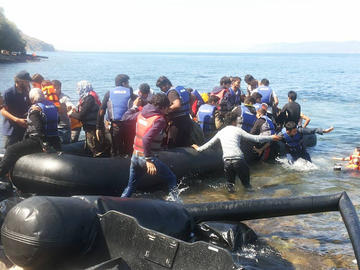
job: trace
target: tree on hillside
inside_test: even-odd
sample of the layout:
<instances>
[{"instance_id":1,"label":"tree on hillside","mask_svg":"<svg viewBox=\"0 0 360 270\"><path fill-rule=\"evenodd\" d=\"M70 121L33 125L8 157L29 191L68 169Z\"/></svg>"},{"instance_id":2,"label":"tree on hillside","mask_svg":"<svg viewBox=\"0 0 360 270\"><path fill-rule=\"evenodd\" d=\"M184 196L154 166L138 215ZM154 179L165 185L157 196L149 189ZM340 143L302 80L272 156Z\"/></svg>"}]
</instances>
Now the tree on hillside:
<instances>
[{"instance_id":1,"label":"tree on hillside","mask_svg":"<svg viewBox=\"0 0 360 270\"><path fill-rule=\"evenodd\" d=\"M9 21L5 16L3 10L4 9L0 7L0 49L3 50L16 51L25 52L25 47L26 43L22 38L20 34L20 32L16 26L16 25Z\"/></svg>"}]
</instances>

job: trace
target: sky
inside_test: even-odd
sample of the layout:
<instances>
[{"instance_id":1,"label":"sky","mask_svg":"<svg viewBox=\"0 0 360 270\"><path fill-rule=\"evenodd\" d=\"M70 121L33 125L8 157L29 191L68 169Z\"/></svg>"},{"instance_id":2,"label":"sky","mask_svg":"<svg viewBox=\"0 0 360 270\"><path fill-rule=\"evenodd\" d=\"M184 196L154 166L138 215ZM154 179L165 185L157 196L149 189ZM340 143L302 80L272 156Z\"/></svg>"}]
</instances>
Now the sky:
<instances>
[{"instance_id":1,"label":"sky","mask_svg":"<svg viewBox=\"0 0 360 270\"><path fill-rule=\"evenodd\" d=\"M0 0L0 5L4 10L8 19L12 21L26 34L53 44L57 50L80 51L109 51L174 52L241 52L259 44L278 43L286 42L290 43L320 41L360 41L360 18L358 14L360 9L360 0L197 0L86 0L33 0L29 1L19 0Z\"/></svg>"}]
</instances>

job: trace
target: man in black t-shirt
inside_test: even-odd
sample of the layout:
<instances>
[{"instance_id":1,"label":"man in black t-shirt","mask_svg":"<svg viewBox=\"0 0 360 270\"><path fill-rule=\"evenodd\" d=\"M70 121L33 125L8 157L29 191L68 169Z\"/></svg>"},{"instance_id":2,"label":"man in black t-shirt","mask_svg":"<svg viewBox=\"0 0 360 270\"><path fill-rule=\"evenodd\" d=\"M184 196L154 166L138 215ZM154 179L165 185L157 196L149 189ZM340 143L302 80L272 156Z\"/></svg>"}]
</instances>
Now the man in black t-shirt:
<instances>
[{"instance_id":1,"label":"man in black t-shirt","mask_svg":"<svg viewBox=\"0 0 360 270\"><path fill-rule=\"evenodd\" d=\"M294 91L289 91L288 94L288 102L282 109L278 117L278 121L277 122L284 124L284 125L289 122L294 122L298 124L300 119L301 113L301 106L296 102L295 101L297 97L297 93Z\"/></svg>"}]
</instances>

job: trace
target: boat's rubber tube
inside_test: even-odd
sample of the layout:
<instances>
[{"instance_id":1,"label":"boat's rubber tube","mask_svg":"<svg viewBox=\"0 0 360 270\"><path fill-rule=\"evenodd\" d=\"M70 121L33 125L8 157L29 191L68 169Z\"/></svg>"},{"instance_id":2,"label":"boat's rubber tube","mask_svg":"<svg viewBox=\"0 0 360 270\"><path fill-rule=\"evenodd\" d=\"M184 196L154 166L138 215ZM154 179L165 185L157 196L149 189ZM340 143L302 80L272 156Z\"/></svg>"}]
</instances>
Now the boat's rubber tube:
<instances>
[{"instance_id":1,"label":"boat's rubber tube","mask_svg":"<svg viewBox=\"0 0 360 270\"><path fill-rule=\"evenodd\" d=\"M130 160L125 158L92 158L74 155L53 153L49 154L45 153L38 153L25 156L21 158L17 161L11 174L11 180L16 187L23 192L28 193L34 193L40 195L76 195L80 194L85 195L89 194L96 195L119 195L127 185L129 174ZM161 151L156 154L158 158L168 165L178 178L189 175L214 171L223 169L222 152L211 150L199 153L191 148L179 148L166 151ZM166 186L166 181L157 177L152 177L147 175L138 181L138 189L144 191L153 189L161 185Z\"/></svg>"},{"instance_id":2,"label":"boat's rubber tube","mask_svg":"<svg viewBox=\"0 0 360 270\"><path fill-rule=\"evenodd\" d=\"M186 205L185 207L194 219L196 223L203 221L216 221L220 220L227 221L239 221L266 218L304 214L334 211L340 211L342 217L345 224L351 240L359 268L360 270L360 225L358 216L354 207L346 192L340 193L341 194L317 196L289 198L263 199L246 201L236 201L207 203Z\"/></svg>"},{"instance_id":3,"label":"boat's rubber tube","mask_svg":"<svg viewBox=\"0 0 360 270\"><path fill-rule=\"evenodd\" d=\"M87 154L83 151L83 142L64 146L64 152L47 154L48 153L40 153L24 156L17 161L11 174L11 179L14 185L21 191L27 193L34 193L38 195L60 195L64 196L81 194L84 195L120 195L128 182L130 162L129 158L92 158L84 156L79 156ZM212 149L199 153L191 148L178 148L165 151L161 151L156 154L158 158L168 165L178 178L191 175L209 173L213 171L221 171L223 167L222 153L219 148ZM147 175L138 181L138 189L144 191L148 191L158 187L167 185L166 181L157 177ZM305 136L305 144L309 146L316 142L316 135ZM284 147L282 151L286 151Z\"/></svg>"}]
</instances>

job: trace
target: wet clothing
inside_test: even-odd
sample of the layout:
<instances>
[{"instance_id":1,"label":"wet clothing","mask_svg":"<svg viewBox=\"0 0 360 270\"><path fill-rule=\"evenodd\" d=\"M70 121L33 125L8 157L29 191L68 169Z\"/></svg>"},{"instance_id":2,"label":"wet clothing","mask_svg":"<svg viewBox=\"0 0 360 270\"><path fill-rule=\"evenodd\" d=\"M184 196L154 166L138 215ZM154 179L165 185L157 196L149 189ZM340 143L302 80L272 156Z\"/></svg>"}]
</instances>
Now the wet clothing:
<instances>
[{"instance_id":1,"label":"wet clothing","mask_svg":"<svg viewBox=\"0 0 360 270\"><path fill-rule=\"evenodd\" d=\"M30 101L27 93L23 93L17 92L15 86L10 88L4 92L3 99L4 103L3 105L8 112L15 116L19 118L26 118L26 115L30 106ZM5 137L5 149L10 145L22 140L25 132L26 128L20 126L15 123L7 118L3 117L3 121L2 132Z\"/></svg>"},{"instance_id":2,"label":"wet clothing","mask_svg":"<svg viewBox=\"0 0 360 270\"><path fill-rule=\"evenodd\" d=\"M25 155L41 152L47 150L51 147L55 148L56 150L60 150L61 148L59 137L53 134L53 136L48 136L46 127L47 123L46 118L41 110L33 106L29 111L28 116L28 127L25 133L24 140L23 140L12 145L7 148L4 157L0 163L0 177L5 176L10 170L14 165L19 158Z\"/></svg>"},{"instance_id":3,"label":"wet clothing","mask_svg":"<svg viewBox=\"0 0 360 270\"><path fill-rule=\"evenodd\" d=\"M288 122L292 121L296 123L297 124L299 123L301 112L301 106L296 102L290 102L286 104L285 104L281 111L279 116L278 117L279 120L277 122L285 124Z\"/></svg>"},{"instance_id":4,"label":"wet clothing","mask_svg":"<svg viewBox=\"0 0 360 270\"><path fill-rule=\"evenodd\" d=\"M263 143L272 141L272 136L257 136L249 134L240 128L235 126L226 126L221 130L208 142L202 146L198 148L199 152L203 151L209 148L216 143L220 142L222 148L223 154L223 159L244 159L244 154L240 148L240 142L242 138L254 142L259 143Z\"/></svg>"},{"instance_id":5,"label":"wet clothing","mask_svg":"<svg viewBox=\"0 0 360 270\"><path fill-rule=\"evenodd\" d=\"M136 154L133 154L131 160L128 185L122 193L121 197L131 197L132 193L136 191L136 187L138 182L147 172L146 161L145 157L140 156ZM175 190L177 186L177 179L176 177L169 167L160 160L158 158L154 157L152 161L156 167L157 171L156 176L166 180L168 184L168 188L169 192Z\"/></svg>"},{"instance_id":6,"label":"wet clothing","mask_svg":"<svg viewBox=\"0 0 360 270\"><path fill-rule=\"evenodd\" d=\"M152 104L146 104L141 112L133 109L128 111L124 116L129 121L136 119L137 123L136 130L136 136L134 140L134 152L132 156L131 161L128 185L123 192L122 197L130 197L132 193L136 190L137 183L147 172L146 160L153 162L157 170L156 175L166 180L167 179L169 192L173 191L176 187L177 181L176 177L169 167L153 155L152 150L159 150L161 143L162 133L166 125L166 121L160 111Z\"/></svg>"},{"instance_id":7,"label":"wet clothing","mask_svg":"<svg viewBox=\"0 0 360 270\"><path fill-rule=\"evenodd\" d=\"M224 162L224 170L226 179L228 184L235 184L235 180L236 176L238 176L242 183L244 187L251 187L250 182L250 172L249 167L244 159L225 159Z\"/></svg>"},{"instance_id":8,"label":"wet clothing","mask_svg":"<svg viewBox=\"0 0 360 270\"><path fill-rule=\"evenodd\" d=\"M292 136L292 137L287 134L285 129L282 130L278 135L282 137L282 141L286 144L287 156L289 160L290 164L296 161L297 159L302 158L310 162L311 162L311 158L306 149L303 142L303 135L308 135L317 133L318 134L322 135L323 133L323 129L317 128L312 129L306 128L297 128L298 131L295 136Z\"/></svg>"}]
</instances>

